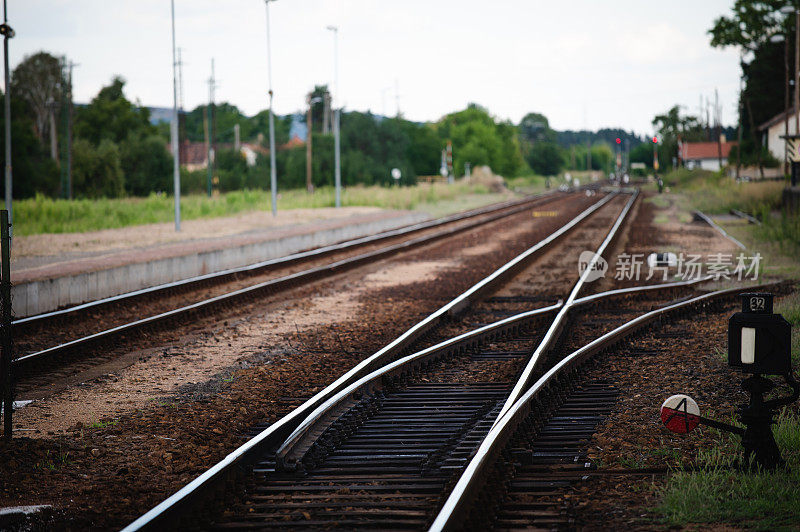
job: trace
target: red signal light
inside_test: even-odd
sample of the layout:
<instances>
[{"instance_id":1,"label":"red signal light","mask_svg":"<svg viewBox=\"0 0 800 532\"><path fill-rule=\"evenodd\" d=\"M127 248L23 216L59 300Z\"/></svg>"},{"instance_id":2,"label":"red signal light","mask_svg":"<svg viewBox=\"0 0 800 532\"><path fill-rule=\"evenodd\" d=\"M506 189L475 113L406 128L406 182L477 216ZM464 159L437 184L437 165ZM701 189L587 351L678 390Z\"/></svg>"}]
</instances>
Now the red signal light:
<instances>
[{"instance_id":1,"label":"red signal light","mask_svg":"<svg viewBox=\"0 0 800 532\"><path fill-rule=\"evenodd\" d=\"M657 137L654 136L652 140L654 142L652 143L657 143L658 141Z\"/></svg>"},{"instance_id":2,"label":"red signal light","mask_svg":"<svg viewBox=\"0 0 800 532\"><path fill-rule=\"evenodd\" d=\"M621 144L621 140L618 136L616 139L616 143L619 144Z\"/></svg>"}]
</instances>

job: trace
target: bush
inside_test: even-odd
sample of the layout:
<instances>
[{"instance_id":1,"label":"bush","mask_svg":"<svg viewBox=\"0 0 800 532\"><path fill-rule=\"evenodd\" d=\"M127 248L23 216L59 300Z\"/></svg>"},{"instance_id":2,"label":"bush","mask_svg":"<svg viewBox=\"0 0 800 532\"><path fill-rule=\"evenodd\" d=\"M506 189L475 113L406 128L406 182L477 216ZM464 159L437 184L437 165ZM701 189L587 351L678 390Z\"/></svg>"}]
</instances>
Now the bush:
<instances>
[{"instance_id":1,"label":"bush","mask_svg":"<svg viewBox=\"0 0 800 532\"><path fill-rule=\"evenodd\" d=\"M124 174L122 170L120 159L120 150L115 143L107 139L103 140L96 148L88 141L84 139L77 139L73 145L73 187L75 196L91 198L113 198L122 196L124 192Z\"/></svg>"}]
</instances>

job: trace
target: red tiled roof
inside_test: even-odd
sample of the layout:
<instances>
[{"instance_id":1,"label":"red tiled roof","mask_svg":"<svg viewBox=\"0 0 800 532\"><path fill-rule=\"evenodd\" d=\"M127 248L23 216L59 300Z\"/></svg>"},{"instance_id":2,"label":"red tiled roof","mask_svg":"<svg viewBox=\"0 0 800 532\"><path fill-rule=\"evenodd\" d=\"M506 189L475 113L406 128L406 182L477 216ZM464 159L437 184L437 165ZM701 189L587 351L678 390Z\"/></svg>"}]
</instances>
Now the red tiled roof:
<instances>
[{"instance_id":1,"label":"red tiled roof","mask_svg":"<svg viewBox=\"0 0 800 532\"><path fill-rule=\"evenodd\" d=\"M719 155L719 148L717 142L697 142L693 143L687 142L680 143L679 152L680 158L683 160L716 159ZM731 150L738 142L722 142L721 147L722 158L727 158Z\"/></svg>"}]
</instances>

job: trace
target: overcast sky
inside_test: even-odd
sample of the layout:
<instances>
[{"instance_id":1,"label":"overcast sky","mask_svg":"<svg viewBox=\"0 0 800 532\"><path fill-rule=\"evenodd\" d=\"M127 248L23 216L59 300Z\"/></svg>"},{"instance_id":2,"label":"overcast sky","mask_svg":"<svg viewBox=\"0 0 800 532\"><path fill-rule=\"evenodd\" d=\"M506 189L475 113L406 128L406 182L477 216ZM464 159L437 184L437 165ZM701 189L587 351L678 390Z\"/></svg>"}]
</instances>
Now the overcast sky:
<instances>
[{"instance_id":1,"label":"overcast sky","mask_svg":"<svg viewBox=\"0 0 800 532\"><path fill-rule=\"evenodd\" d=\"M726 125L735 122L739 71L737 50L711 49L707 32L716 17L729 13L733 0L608 1L586 0L500 0L479 2L472 0L279 0L270 4L275 112L284 114L303 109L306 93L316 84L333 83L334 35L325 26L339 26L339 83L341 102L349 109L396 113L395 86L399 87L399 108L408 119L428 122L476 101L498 117L518 122L529 111L545 113L554 129L618 127L650 134L652 117L679 102L696 115L701 94L712 98L717 87ZM67 57L79 64L74 71L75 100L87 103L116 73L127 79L126 96L149 106L172 106L172 68L169 0L8 0L9 22L16 32L10 54L12 68L26 55L41 50ZM267 107L267 65L265 9L263 0L175 0L177 45L183 49L184 102L187 110L207 101L211 59L215 57L218 101L230 101L249 115Z\"/></svg>"}]
</instances>

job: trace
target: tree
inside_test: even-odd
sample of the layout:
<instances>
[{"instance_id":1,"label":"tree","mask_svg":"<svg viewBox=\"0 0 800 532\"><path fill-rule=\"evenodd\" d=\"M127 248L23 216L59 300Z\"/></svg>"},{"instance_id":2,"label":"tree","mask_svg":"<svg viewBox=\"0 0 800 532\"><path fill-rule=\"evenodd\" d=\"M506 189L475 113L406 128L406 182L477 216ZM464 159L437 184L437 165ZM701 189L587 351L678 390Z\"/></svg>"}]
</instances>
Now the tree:
<instances>
[{"instance_id":1,"label":"tree","mask_svg":"<svg viewBox=\"0 0 800 532\"><path fill-rule=\"evenodd\" d=\"M510 177L515 175L524 168L524 163L516 138L517 130L510 122L497 122L486 109L476 104L469 104L467 109L447 115L436 124L436 130L442 140L452 140L455 174L463 174L465 162L470 162L472 166L489 165L496 173Z\"/></svg>"},{"instance_id":2,"label":"tree","mask_svg":"<svg viewBox=\"0 0 800 532\"><path fill-rule=\"evenodd\" d=\"M548 119L543 114L533 112L528 114L520 121L519 128L521 141L532 143L539 141L551 141L555 140L555 132L550 128Z\"/></svg>"},{"instance_id":3,"label":"tree","mask_svg":"<svg viewBox=\"0 0 800 532\"><path fill-rule=\"evenodd\" d=\"M145 196L152 192L161 191L172 191L172 158L165 148L163 141L160 136L156 135L145 136L141 134L133 134L119 145L120 153L120 167L124 173L125 190L128 194L136 196Z\"/></svg>"},{"instance_id":4,"label":"tree","mask_svg":"<svg viewBox=\"0 0 800 532\"><path fill-rule=\"evenodd\" d=\"M121 196L124 192L124 175L121 167L119 149L115 143L108 139L102 140L97 148L85 139L76 139L73 145L73 185L76 196L95 198L107 197L111 198Z\"/></svg>"},{"instance_id":5,"label":"tree","mask_svg":"<svg viewBox=\"0 0 800 532\"><path fill-rule=\"evenodd\" d=\"M795 43L795 25L794 16L787 16L779 11L784 6L800 7L800 0L735 0L730 16L719 17L709 31L712 46L721 48L734 46L752 54L752 60L745 62L743 53L741 66L746 85L741 95L739 120L745 137L749 137L749 141L743 143L742 155L749 159L760 151L755 128L784 110L786 89L784 82L784 44L771 42L772 36L781 35L790 43ZM789 66L794 65L794 46L789 45L787 59Z\"/></svg>"},{"instance_id":6,"label":"tree","mask_svg":"<svg viewBox=\"0 0 800 532\"><path fill-rule=\"evenodd\" d=\"M652 123L662 138L658 148L660 164L665 165L671 165L673 158L677 158L678 152L678 142L683 141L700 141L705 140L705 134L697 118L693 116L685 116L680 114L680 106L676 105L663 114L655 116Z\"/></svg>"},{"instance_id":7,"label":"tree","mask_svg":"<svg viewBox=\"0 0 800 532\"><path fill-rule=\"evenodd\" d=\"M46 52L42 51L24 58L22 62L14 69L11 82L12 95L21 97L29 105L34 118L34 131L40 142L45 142L45 134L50 133L51 151L52 159L57 159L56 132L56 125L57 109L62 97L62 71L60 61L55 57Z\"/></svg>"},{"instance_id":8,"label":"tree","mask_svg":"<svg viewBox=\"0 0 800 532\"><path fill-rule=\"evenodd\" d=\"M132 134L141 134L146 136L157 134L157 130L149 121L149 112L147 108L134 106L130 101L125 98L123 91L125 80L119 76L115 76L109 86L103 87L87 106L77 108L74 128L75 136L89 140L92 144L97 145L105 138L119 144Z\"/></svg>"},{"instance_id":9,"label":"tree","mask_svg":"<svg viewBox=\"0 0 800 532\"><path fill-rule=\"evenodd\" d=\"M561 148L555 142L536 142L531 148L527 156L527 161L530 166L537 174L548 176L558 174L565 164Z\"/></svg>"},{"instance_id":10,"label":"tree","mask_svg":"<svg viewBox=\"0 0 800 532\"><path fill-rule=\"evenodd\" d=\"M32 116L26 112L27 103L12 97L11 102L11 118L13 181L13 198L32 197L38 193L53 196L59 194L59 169L55 161L50 158L45 148L34 133L34 125ZM0 112L0 146L4 142L5 132L4 117ZM5 167L5 151L0 149L0 167Z\"/></svg>"}]
</instances>

